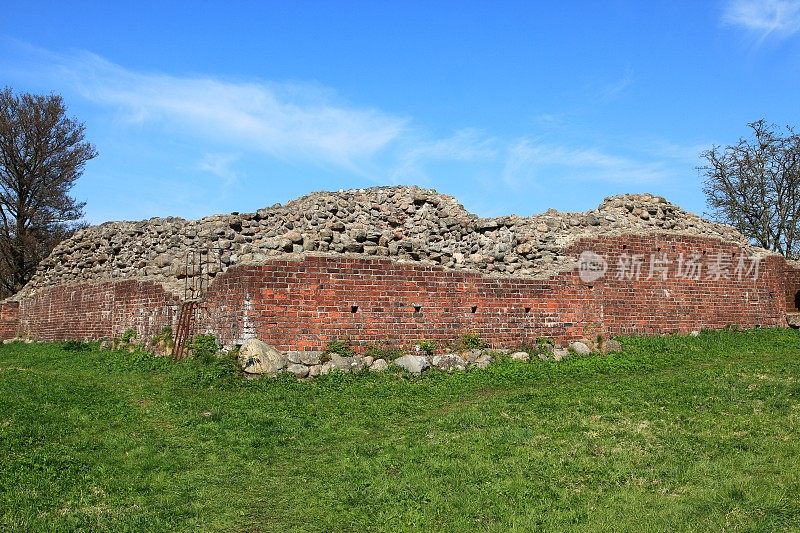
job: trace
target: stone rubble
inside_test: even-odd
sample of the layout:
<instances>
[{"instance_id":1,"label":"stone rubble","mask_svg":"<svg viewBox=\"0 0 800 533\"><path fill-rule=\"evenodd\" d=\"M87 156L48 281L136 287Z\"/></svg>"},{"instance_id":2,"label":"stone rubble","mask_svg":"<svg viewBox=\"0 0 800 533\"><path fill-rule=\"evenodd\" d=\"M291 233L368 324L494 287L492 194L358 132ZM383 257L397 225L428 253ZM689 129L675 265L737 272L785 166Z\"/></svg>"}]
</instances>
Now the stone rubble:
<instances>
[{"instance_id":1,"label":"stone rubble","mask_svg":"<svg viewBox=\"0 0 800 533\"><path fill-rule=\"evenodd\" d=\"M570 357L587 356L596 353L604 354L621 351L620 343L613 339L605 340L601 349L592 351L585 342L574 342L566 349L546 343L531 347L533 351L513 351L505 349L468 349L431 355L415 353L407 353L390 362L383 358L375 358L358 354L345 356L334 353L311 351L307 352L293 351L282 353L258 339L250 339L242 345L237 355L238 365L244 373L252 375L264 375L274 377L282 373L289 373L298 379L311 378L337 371L342 373L383 372L393 367L406 371L413 375L420 375L433 368L445 372L462 371L472 368L485 368L497 360L505 358L518 363L528 363L532 361L560 361Z\"/></svg>"},{"instance_id":2,"label":"stone rubble","mask_svg":"<svg viewBox=\"0 0 800 533\"><path fill-rule=\"evenodd\" d=\"M552 210L528 218L515 215L482 219L466 211L453 197L410 185L332 192L316 192L285 204L250 212L211 216L192 221L172 217L133 222L109 222L83 230L59 244L41 264L33 279L13 299L33 295L37 289L62 284L130 279L159 281L168 290L179 296L201 276L211 279L235 265L260 264L280 256L299 257L305 254L353 254L440 266L446 269L477 271L488 275L544 278L574 268L576 260L563 250L578 238L627 234L675 233L711 237L746 247L746 240L730 226L709 222L651 194L629 194L606 198L597 209L581 213L562 213ZM193 261L201 251L208 260Z\"/></svg>"}]
</instances>

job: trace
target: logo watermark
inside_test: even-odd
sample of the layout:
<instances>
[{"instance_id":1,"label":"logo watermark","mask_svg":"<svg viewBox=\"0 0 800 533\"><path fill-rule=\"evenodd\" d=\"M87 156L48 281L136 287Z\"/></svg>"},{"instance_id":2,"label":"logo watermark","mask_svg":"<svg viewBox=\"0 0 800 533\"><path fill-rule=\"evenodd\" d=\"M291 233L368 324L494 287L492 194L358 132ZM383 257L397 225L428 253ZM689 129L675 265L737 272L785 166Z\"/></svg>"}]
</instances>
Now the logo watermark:
<instances>
[{"instance_id":1,"label":"logo watermark","mask_svg":"<svg viewBox=\"0 0 800 533\"><path fill-rule=\"evenodd\" d=\"M614 264L610 266L606 258L592 251L586 250L579 255L578 268L580 279L588 283L596 281L608 274L618 281L659 280L666 281L667 279L702 280L718 281L724 279L741 281L747 279L757 280L759 276L761 257L745 257L742 253L735 257L732 253L718 252L707 255L700 251L683 252L671 255L665 252L660 252L649 254L620 254Z\"/></svg>"}]
</instances>

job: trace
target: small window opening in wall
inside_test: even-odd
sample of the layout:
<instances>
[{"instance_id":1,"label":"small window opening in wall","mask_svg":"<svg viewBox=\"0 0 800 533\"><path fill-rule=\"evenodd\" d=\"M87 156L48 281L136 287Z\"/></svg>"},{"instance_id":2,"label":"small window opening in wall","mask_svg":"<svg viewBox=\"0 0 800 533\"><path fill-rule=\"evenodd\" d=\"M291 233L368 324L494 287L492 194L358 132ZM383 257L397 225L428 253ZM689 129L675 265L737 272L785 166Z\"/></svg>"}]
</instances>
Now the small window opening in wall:
<instances>
[{"instance_id":1,"label":"small window opening in wall","mask_svg":"<svg viewBox=\"0 0 800 533\"><path fill-rule=\"evenodd\" d=\"M471 305L471 313L475 314L477 310L478 306L477 305L473 305L472 307Z\"/></svg>"},{"instance_id":2,"label":"small window opening in wall","mask_svg":"<svg viewBox=\"0 0 800 533\"><path fill-rule=\"evenodd\" d=\"M530 313L531 309L530 307L526 307L525 306L524 311L526 314Z\"/></svg>"},{"instance_id":3,"label":"small window opening in wall","mask_svg":"<svg viewBox=\"0 0 800 533\"><path fill-rule=\"evenodd\" d=\"M623 250L626 250L627 249L627 245L625 244L623 244L622 247Z\"/></svg>"},{"instance_id":4,"label":"small window opening in wall","mask_svg":"<svg viewBox=\"0 0 800 533\"><path fill-rule=\"evenodd\" d=\"M797 291L795 295L794 300L795 308L798 310L800 310L800 291Z\"/></svg>"},{"instance_id":5,"label":"small window opening in wall","mask_svg":"<svg viewBox=\"0 0 800 533\"><path fill-rule=\"evenodd\" d=\"M415 315L416 314L420 313L421 309L421 305L415 304L413 305L414 311Z\"/></svg>"},{"instance_id":6,"label":"small window opening in wall","mask_svg":"<svg viewBox=\"0 0 800 533\"><path fill-rule=\"evenodd\" d=\"M352 312L350 313L356 313L358 310L358 306L356 305L351 305L350 311Z\"/></svg>"}]
</instances>

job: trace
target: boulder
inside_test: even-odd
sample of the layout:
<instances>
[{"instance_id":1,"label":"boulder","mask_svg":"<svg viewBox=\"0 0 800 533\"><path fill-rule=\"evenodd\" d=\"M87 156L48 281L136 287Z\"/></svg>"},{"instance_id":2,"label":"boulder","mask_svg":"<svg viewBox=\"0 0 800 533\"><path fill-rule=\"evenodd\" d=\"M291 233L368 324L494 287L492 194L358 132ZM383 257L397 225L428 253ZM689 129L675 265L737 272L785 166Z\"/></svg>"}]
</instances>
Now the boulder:
<instances>
[{"instance_id":1,"label":"boulder","mask_svg":"<svg viewBox=\"0 0 800 533\"><path fill-rule=\"evenodd\" d=\"M479 368L483 369L487 367L491 364L493 360L491 355L487 353L482 354L475 360L474 365Z\"/></svg>"},{"instance_id":2,"label":"boulder","mask_svg":"<svg viewBox=\"0 0 800 533\"><path fill-rule=\"evenodd\" d=\"M354 357L345 356L341 356L337 354L330 354L331 359L330 361L331 365L331 369L335 369L344 372L348 373L352 371L353 367L355 366Z\"/></svg>"},{"instance_id":3,"label":"boulder","mask_svg":"<svg viewBox=\"0 0 800 533\"><path fill-rule=\"evenodd\" d=\"M482 352L480 349L471 349L460 352L460 356L468 363L472 364L481 356Z\"/></svg>"},{"instance_id":4,"label":"boulder","mask_svg":"<svg viewBox=\"0 0 800 533\"><path fill-rule=\"evenodd\" d=\"M466 368L466 364L460 355L453 354L446 354L442 355L437 355L432 358L432 366L444 371L463 370Z\"/></svg>"},{"instance_id":5,"label":"boulder","mask_svg":"<svg viewBox=\"0 0 800 533\"><path fill-rule=\"evenodd\" d=\"M552 355L554 361L560 361L569 357L570 353L568 349L560 348L554 348Z\"/></svg>"},{"instance_id":6,"label":"boulder","mask_svg":"<svg viewBox=\"0 0 800 533\"><path fill-rule=\"evenodd\" d=\"M585 356L591 354L591 350L587 344L580 341L570 343L569 349L576 354Z\"/></svg>"},{"instance_id":7,"label":"boulder","mask_svg":"<svg viewBox=\"0 0 800 533\"><path fill-rule=\"evenodd\" d=\"M511 359L517 361L527 362L530 360L530 356L527 352L521 351L517 351L519 352L515 352L510 355Z\"/></svg>"},{"instance_id":8,"label":"boulder","mask_svg":"<svg viewBox=\"0 0 800 533\"><path fill-rule=\"evenodd\" d=\"M244 342L239 351L237 358L238 364L245 373L252 374L263 374L274 376L286 367L287 361L285 356L280 352L266 343L256 338L251 338Z\"/></svg>"},{"instance_id":9,"label":"boulder","mask_svg":"<svg viewBox=\"0 0 800 533\"><path fill-rule=\"evenodd\" d=\"M614 353L622 351L622 347L618 340L610 339L603 342L603 349L604 353Z\"/></svg>"},{"instance_id":10,"label":"boulder","mask_svg":"<svg viewBox=\"0 0 800 533\"><path fill-rule=\"evenodd\" d=\"M286 353L287 360L292 363L301 364L309 366L320 364L321 352L315 351L291 351Z\"/></svg>"},{"instance_id":11,"label":"boulder","mask_svg":"<svg viewBox=\"0 0 800 533\"><path fill-rule=\"evenodd\" d=\"M303 364L291 363L286 367L286 371L292 374L297 378L303 378L309 375L309 367Z\"/></svg>"},{"instance_id":12,"label":"boulder","mask_svg":"<svg viewBox=\"0 0 800 533\"><path fill-rule=\"evenodd\" d=\"M380 358L373 361L371 365L369 366L369 370L375 372L380 372L384 371L388 369L388 364L385 359Z\"/></svg>"},{"instance_id":13,"label":"boulder","mask_svg":"<svg viewBox=\"0 0 800 533\"><path fill-rule=\"evenodd\" d=\"M420 374L430 366L427 357L409 354L401 357L393 361L393 364L402 368L413 374Z\"/></svg>"}]
</instances>

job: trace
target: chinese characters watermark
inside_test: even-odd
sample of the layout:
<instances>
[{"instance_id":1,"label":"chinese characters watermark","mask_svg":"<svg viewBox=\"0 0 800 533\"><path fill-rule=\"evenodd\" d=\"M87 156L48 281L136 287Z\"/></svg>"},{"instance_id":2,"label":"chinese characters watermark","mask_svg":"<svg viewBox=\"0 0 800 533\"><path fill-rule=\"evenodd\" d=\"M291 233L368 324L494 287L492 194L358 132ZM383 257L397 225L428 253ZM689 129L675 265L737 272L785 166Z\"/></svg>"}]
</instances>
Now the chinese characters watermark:
<instances>
[{"instance_id":1,"label":"chinese characters watermark","mask_svg":"<svg viewBox=\"0 0 800 533\"><path fill-rule=\"evenodd\" d=\"M658 252L647 255L622 253L611 266L606 258L592 251L585 251L580 254L578 266L580 280L590 283L609 275L619 281L658 280L665 281L669 279L718 281L723 279L741 281L745 279L757 280L759 276L761 257L755 256L747 257L743 254L734 254L726 252L716 252L707 255L700 251L682 252L671 255L666 252Z\"/></svg>"}]
</instances>

